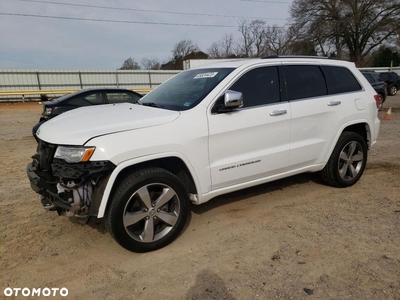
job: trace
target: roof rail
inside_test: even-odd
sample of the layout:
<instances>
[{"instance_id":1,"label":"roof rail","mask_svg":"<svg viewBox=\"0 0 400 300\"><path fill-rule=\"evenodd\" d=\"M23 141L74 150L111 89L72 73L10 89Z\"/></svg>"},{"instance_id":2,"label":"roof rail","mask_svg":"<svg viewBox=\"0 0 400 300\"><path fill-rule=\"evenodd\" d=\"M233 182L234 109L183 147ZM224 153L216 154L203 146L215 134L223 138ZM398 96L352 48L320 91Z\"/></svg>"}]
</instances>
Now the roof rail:
<instances>
[{"instance_id":1,"label":"roof rail","mask_svg":"<svg viewBox=\"0 0 400 300\"><path fill-rule=\"evenodd\" d=\"M262 59L266 59L283 58L299 58L316 59L337 59L336 57L332 57L318 56L314 56L296 55L272 55L268 56L262 57Z\"/></svg>"}]
</instances>

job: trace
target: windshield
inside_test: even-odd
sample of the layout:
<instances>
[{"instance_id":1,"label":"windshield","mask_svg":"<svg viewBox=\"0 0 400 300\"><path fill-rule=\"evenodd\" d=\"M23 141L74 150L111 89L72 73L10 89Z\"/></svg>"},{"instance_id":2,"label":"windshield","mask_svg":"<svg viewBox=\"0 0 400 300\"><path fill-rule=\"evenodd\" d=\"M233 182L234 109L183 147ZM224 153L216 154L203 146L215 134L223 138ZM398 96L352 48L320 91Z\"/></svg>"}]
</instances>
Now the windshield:
<instances>
[{"instance_id":1,"label":"windshield","mask_svg":"<svg viewBox=\"0 0 400 300\"><path fill-rule=\"evenodd\" d=\"M180 111L189 109L195 106L203 100L215 86L223 80L227 75L233 71L233 68L209 68L205 69L195 69L182 72L178 74L158 87L139 101L139 104Z\"/></svg>"}]
</instances>

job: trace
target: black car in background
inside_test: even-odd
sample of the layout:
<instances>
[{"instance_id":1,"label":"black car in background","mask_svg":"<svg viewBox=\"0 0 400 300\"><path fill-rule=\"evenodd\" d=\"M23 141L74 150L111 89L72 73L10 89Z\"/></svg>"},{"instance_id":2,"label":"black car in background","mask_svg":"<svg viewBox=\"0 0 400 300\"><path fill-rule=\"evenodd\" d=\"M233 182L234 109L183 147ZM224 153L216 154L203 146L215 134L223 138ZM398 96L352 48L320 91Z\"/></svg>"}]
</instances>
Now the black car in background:
<instances>
[{"instance_id":1,"label":"black car in background","mask_svg":"<svg viewBox=\"0 0 400 300\"><path fill-rule=\"evenodd\" d=\"M397 73L393 72L382 72L381 71L380 76L386 83L387 85L388 94L391 95L396 95L398 90L400 89L400 77Z\"/></svg>"},{"instance_id":2,"label":"black car in background","mask_svg":"<svg viewBox=\"0 0 400 300\"><path fill-rule=\"evenodd\" d=\"M362 71L362 73L367 80L368 80L379 96L380 100L380 105L379 103L378 109L380 110L383 108L383 104L385 101L387 97L387 84L384 82L380 76L381 73L379 73L372 71Z\"/></svg>"},{"instance_id":3,"label":"black car in background","mask_svg":"<svg viewBox=\"0 0 400 300\"><path fill-rule=\"evenodd\" d=\"M93 88L81 90L43 103L43 110L42 115L39 121L32 129L33 136L36 138L36 133L41 124L50 119L70 110L85 106L108 104L128 102L133 103L137 103L142 96L141 94L122 88L103 88Z\"/></svg>"}]
</instances>

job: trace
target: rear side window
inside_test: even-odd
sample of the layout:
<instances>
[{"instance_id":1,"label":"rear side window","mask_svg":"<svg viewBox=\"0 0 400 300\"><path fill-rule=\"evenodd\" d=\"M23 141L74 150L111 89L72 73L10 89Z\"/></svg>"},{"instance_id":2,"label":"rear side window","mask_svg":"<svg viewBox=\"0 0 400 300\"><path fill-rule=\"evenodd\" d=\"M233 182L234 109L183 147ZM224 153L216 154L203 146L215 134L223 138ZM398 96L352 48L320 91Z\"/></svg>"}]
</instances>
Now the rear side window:
<instances>
[{"instance_id":1,"label":"rear side window","mask_svg":"<svg viewBox=\"0 0 400 300\"><path fill-rule=\"evenodd\" d=\"M350 92L357 91L361 90L361 86L350 70L344 67L330 66L323 66L322 69L325 75L327 81L328 91L329 94L336 94Z\"/></svg>"},{"instance_id":2,"label":"rear side window","mask_svg":"<svg viewBox=\"0 0 400 300\"><path fill-rule=\"evenodd\" d=\"M80 106L87 106L92 105L92 104L83 98L79 98L81 97L77 98L76 98L68 100L67 104L69 105Z\"/></svg>"},{"instance_id":3,"label":"rear side window","mask_svg":"<svg viewBox=\"0 0 400 300\"><path fill-rule=\"evenodd\" d=\"M127 102L136 103L140 98L137 96L133 94L129 94L124 92L107 92L106 95L107 95L108 103L118 103Z\"/></svg>"},{"instance_id":4,"label":"rear side window","mask_svg":"<svg viewBox=\"0 0 400 300\"><path fill-rule=\"evenodd\" d=\"M384 73L380 74L380 76L383 80L387 81L390 80L390 77L388 73Z\"/></svg>"},{"instance_id":5,"label":"rear side window","mask_svg":"<svg viewBox=\"0 0 400 300\"><path fill-rule=\"evenodd\" d=\"M363 73L364 77L371 83L375 82L374 81L374 80L370 74Z\"/></svg>"},{"instance_id":6,"label":"rear side window","mask_svg":"<svg viewBox=\"0 0 400 300\"><path fill-rule=\"evenodd\" d=\"M288 100L293 100L320 96L327 95L327 91L325 79L323 75L319 66L305 65L296 65L290 66L284 66L284 75L285 73Z\"/></svg>"},{"instance_id":7,"label":"rear side window","mask_svg":"<svg viewBox=\"0 0 400 300\"><path fill-rule=\"evenodd\" d=\"M383 81L380 76L379 74L371 74L371 75L374 79L376 81Z\"/></svg>"},{"instance_id":8,"label":"rear side window","mask_svg":"<svg viewBox=\"0 0 400 300\"><path fill-rule=\"evenodd\" d=\"M103 104L103 98L101 93L92 93L88 94L84 94L83 96L81 96L68 100L68 105L85 106L92 105Z\"/></svg>"},{"instance_id":9,"label":"rear side window","mask_svg":"<svg viewBox=\"0 0 400 300\"><path fill-rule=\"evenodd\" d=\"M92 93L94 94L89 94L83 97L83 99L91 103L96 105L98 104L102 104L104 103L103 98L101 93Z\"/></svg>"},{"instance_id":10,"label":"rear side window","mask_svg":"<svg viewBox=\"0 0 400 300\"><path fill-rule=\"evenodd\" d=\"M383 80L387 81L394 80L398 80L399 78L399 76L395 73L381 73L380 75Z\"/></svg>"}]
</instances>

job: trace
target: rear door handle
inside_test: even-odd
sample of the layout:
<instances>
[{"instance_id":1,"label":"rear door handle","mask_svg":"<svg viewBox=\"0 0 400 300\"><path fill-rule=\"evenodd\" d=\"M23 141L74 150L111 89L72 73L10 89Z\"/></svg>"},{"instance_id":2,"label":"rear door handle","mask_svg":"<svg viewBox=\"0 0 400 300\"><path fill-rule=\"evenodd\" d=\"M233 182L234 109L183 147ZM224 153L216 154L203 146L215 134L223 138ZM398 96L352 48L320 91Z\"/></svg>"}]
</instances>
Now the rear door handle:
<instances>
[{"instance_id":1,"label":"rear door handle","mask_svg":"<svg viewBox=\"0 0 400 300\"><path fill-rule=\"evenodd\" d=\"M275 110L269 114L271 115L269 116L278 116L286 114L288 112L285 110Z\"/></svg>"},{"instance_id":2,"label":"rear door handle","mask_svg":"<svg viewBox=\"0 0 400 300\"><path fill-rule=\"evenodd\" d=\"M330 101L330 103L329 101L327 105L330 106L336 106L341 104L341 101Z\"/></svg>"}]
</instances>

